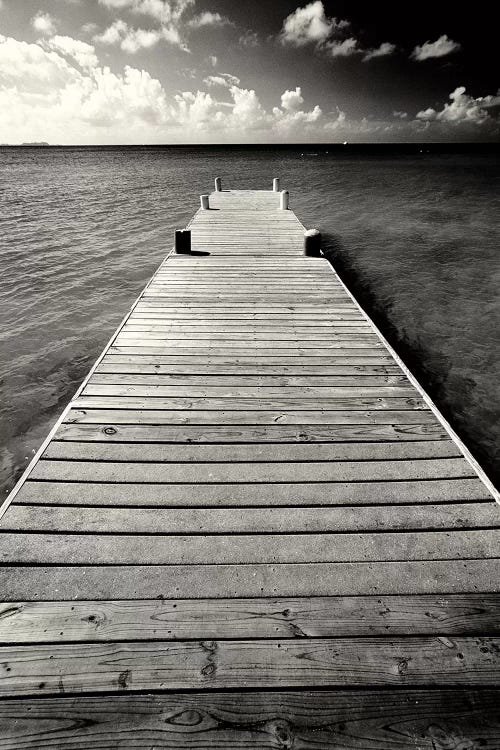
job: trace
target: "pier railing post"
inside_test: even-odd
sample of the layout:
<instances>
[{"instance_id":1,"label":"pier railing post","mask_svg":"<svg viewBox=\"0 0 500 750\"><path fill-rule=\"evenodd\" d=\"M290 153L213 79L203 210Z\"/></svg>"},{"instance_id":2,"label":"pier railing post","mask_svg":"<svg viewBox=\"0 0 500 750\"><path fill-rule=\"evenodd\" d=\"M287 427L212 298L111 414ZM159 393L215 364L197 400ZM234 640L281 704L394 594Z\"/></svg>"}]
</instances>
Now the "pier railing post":
<instances>
[{"instance_id":1,"label":"pier railing post","mask_svg":"<svg viewBox=\"0 0 500 750\"><path fill-rule=\"evenodd\" d=\"M222 181L220 177L216 177L218 178L215 178L215 191L217 192L221 192L222 190Z\"/></svg>"},{"instance_id":2,"label":"pier railing post","mask_svg":"<svg viewBox=\"0 0 500 750\"><path fill-rule=\"evenodd\" d=\"M280 198L280 209L283 210L288 210L289 208L289 192L287 191L281 191Z\"/></svg>"},{"instance_id":3,"label":"pier railing post","mask_svg":"<svg viewBox=\"0 0 500 750\"><path fill-rule=\"evenodd\" d=\"M321 236L320 232L316 229L309 229L304 234L304 254L307 256L316 257L320 256L321 244Z\"/></svg>"},{"instance_id":4,"label":"pier railing post","mask_svg":"<svg viewBox=\"0 0 500 750\"><path fill-rule=\"evenodd\" d=\"M280 190L280 178L274 178L273 181L273 191L275 192L279 192Z\"/></svg>"},{"instance_id":5,"label":"pier railing post","mask_svg":"<svg viewBox=\"0 0 500 750\"><path fill-rule=\"evenodd\" d=\"M175 230L175 252L178 254L189 254L191 251L191 230L187 229L181 230Z\"/></svg>"},{"instance_id":6,"label":"pier railing post","mask_svg":"<svg viewBox=\"0 0 500 750\"><path fill-rule=\"evenodd\" d=\"M209 210L210 206L209 205L209 194L205 194L200 196L201 209L205 210Z\"/></svg>"}]
</instances>

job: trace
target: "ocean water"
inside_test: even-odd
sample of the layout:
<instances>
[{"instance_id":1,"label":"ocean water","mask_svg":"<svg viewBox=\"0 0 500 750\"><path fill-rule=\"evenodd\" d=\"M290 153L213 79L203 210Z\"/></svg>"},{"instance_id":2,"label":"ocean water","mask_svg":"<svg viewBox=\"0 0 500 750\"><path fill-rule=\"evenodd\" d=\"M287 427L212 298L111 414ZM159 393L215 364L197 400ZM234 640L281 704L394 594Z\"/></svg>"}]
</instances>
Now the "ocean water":
<instances>
[{"instance_id":1,"label":"ocean water","mask_svg":"<svg viewBox=\"0 0 500 750\"><path fill-rule=\"evenodd\" d=\"M214 176L222 176L224 188L270 188L275 175L291 193L291 206L306 226L322 229L326 249L336 268L497 484L499 479L500 395L500 258L498 218L500 214L500 156L495 151L457 152L436 148L422 152L300 146L295 148L49 148L0 148L0 453L1 491L4 495L12 486L146 282L171 247L174 229L183 227L198 207L200 193L211 191Z\"/></svg>"}]
</instances>

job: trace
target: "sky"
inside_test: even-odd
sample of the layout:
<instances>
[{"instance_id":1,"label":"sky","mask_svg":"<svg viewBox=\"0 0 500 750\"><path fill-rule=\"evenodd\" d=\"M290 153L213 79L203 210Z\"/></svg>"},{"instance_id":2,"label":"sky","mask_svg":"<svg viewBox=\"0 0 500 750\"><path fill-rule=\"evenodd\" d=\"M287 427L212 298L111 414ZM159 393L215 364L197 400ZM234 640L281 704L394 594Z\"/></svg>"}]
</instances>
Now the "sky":
<instances>
[{"instance_id":1,"label":"sky","mask_svg":"<svg viewBox=\"0 0 500 750\"><path fill-rule=\"evenodd\" d=\"M54 144L155 144L210 143L479 142L500 140L500 73L493 3L474 6L449 2L385 3L270 0L254 3L231 0L0 0L0 143L43 142Z\"/></svg>"}]
</instances>

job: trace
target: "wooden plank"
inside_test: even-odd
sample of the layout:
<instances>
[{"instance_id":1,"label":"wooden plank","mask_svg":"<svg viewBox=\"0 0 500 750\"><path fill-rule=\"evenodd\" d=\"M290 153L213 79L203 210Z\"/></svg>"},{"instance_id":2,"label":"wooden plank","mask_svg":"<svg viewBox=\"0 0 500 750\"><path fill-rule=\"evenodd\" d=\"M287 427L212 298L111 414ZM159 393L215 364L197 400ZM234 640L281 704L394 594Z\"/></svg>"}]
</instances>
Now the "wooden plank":
<instances>
[{"instance_id":1,"label":"wooden plank","mask_svg":"<svg viewBox=\"0 0 500 750\"><path fill-rule=\"evenodd\" d=\"M354 334L372 334L371 330L362 324L362 320L349 318L333 322L329 325L307 326L295 325L293 321L273 322L259 330L254 321L232 321L232 326L226 326L224 321L217 322L196 324L196 320L190 324L186 321L179 322L161 319L153 320L137 316L131 318L122 330L129 332L138 330L171 334L176 333L182 336L186 334L196 334L195 338L209 334L220 335L225 333L230 338L238 333L245 334L245 337L251 337L272 339L289 337L306 339L311 338L323 339L330 334L334 336Z\"/></svg>"},{"instance_id":2,"label":"wooden plank","mask_svg":"<svg viewBox=\"0 0 500 750\"><path fill-rule=\"evenodd\" d=\"M109 355L145 355L154 358L160 363L167 356L171 362L174 357L176 362L184 362L218 359L222 363L226 361L230 363L250 360L265 363L297 364L298 359L306 364L332 364L336 362L348 364L368 363L381 364L391 361L380 348L374 347L365 348L347 347L330 347L326 349L320 348L300 347L286 348L277 346L269 349L250 346L240 347L202 347L195 346L171 348L149 342L143 344L139 342L123 342L110 348Z\"/></svg>"},{"instance_id":3,"label":"wooden plank","mask_svg":"<svg viewBox=\"0 0 500 750\"><path fill-rule=\"evenodd\" d=\"M341 287L340 281L330 274L329 269L317 270L308 270L306 274L299 270L288 270L287 264L283 264L279 278L275 273L275 269L253 270L249 269L237 270L225 269L223 274L219 271L205 268L193 269L187 269L171 267L165 267L159 270L153 277L155 281L173 282L177 281L191 283L198 281L202 281L204 285L216 285L221 282L226 284L234 280L241 281L245 284L255 284L262 280L270 284L278 284L284 280L288 282L307 285L317 281L323 284L329 284L337 288Z\"/></svg>"},{"instance_id":4,"label":"wooden plank","mask_svg":"<svg viewBox=\"0 0 500 750\"><path fill-rule=\"evenodd\" d=\"M185 375L187 384L192 376L203 377L209 374L211 382L216 375L222 378L231 375L250 377L266 376L279 377L292 376L288 384L293 385L299 385L310 378L312 385L328 384L325 379L329 381L331 385L340 384L336 382L336 378L344 377L351 375L355 385L357 376L364 378L385 373L392 378L401 378L399 367L388 365L310 365L298 363L294 365L277 365L263 363L243 364L194 364L190 363L181 365L155 363L154 358L140 357L110 357L106 356L94 371L96 375L103 373L132 374Z\"/></svg>"},{"instance_id":5,"label":"wooden plank","mask_svg":"<svg viewBox=\"0 0 500 750\"><path fill-rule=\"evenodd\" d=\"M107 601L0 602L0 640L1 644L92 642L241 638L331 638L335 637L432 635L437 636L500 636L500 611L499 594L480 594L445 595L313 597L309 598L199 599Z\"/></svg>"},{"instance_id":6,"label":"wooden plank","mask_svg":"<svg viewBox=\"0 0 500 750\"><path fill-rule=\"evenodd\" d=\"M364 356L376 356L384 346L374 338L370 341L359 340L354 338L346 340L332 340L326 343L305 340L299 341L283 341L277 342L256 340L216 341L201 339L187 339L183 340L163 339L140 335L129 337L122 334L117 337L114 348L137 348L145 350L159 348L164 350L189 352L206 350L210 353L232 354L239 351L246 352L255 352L257 356L266 354L266 350L272 350L275 357L281 353L287 356L294 353L309 356L322 356L331 351L354 352L355 357L361 351Z\"/></svg>"},{"instance_id":7,"label":"wooden plank","mask_svg":"<svg viewBox=\"0 0 500 750\"><path fill-rule=\"evenodd\" d=\"M360 374L358 369L358 374L342 375L309 375L305 376L295 375L269 375L261 374L257 375L240 373L231 375L217 374L209 378L203 373L195 375L191 374L185 374L173 375L156 372L152 374L142 373L126 373L108 374L107 370L102 369L107 365L101 365L90 378L89 384L114 384L176 386L178 394L185 394L185 390L193 387L253 387L262 388L273 389L268 391L268 395L272 393L287 393L289 387L300 388L302 394L309 394L313 388L314 395L325 395L331 387L384 386L402 386L409 383L403 374Z\"/></svg>"},{"instance_id":8,"label":"wooden plank","mask_svg":"<svg viewBox=\"0 0 500 750\"><path fill-rule=\"evenodd\" d=\"M426 561L363 563L336 563L229 565L206 565L142 566L138 565L90 566L52 566L6 565L0 567L0 587L3 601L35 600L143 599L166 598L217 598L240 597L378 595L386 594L429 593L449 594L482 592L500 593L500 559L479 560Z\"/></svg>"},{"instance_id":9,"label":"wooden plank","mask_svg":"<svg viewBox=\"0 0 500 750\"><path fill-rule=\"evenodd\" d=\"M77 409L71 409L64 421L68 423L120 424L181 425L267 425L286 424L290 425L319 424L344 425L383 424L395 425L402 424L434 424L436 419L433 413L428 410L376 410L370 411L362 410L356 411L320 410L285 410L263 411L253 410L239 411L221 410L216 412L199 410L179 411L136 409Z\"/></svg>"},{"instance_id":10,"label":"wooden plank","mask_svg":"<svg viewBox=\"0 0 500 750\"><path fill-rule=\"evenodd\" d=\"M57 481L84 481L88 478L95 482L195 483L200 482L207 484L220 483L323 482L382 481L455 478L459 477L472 478L475 474L470 464L463 458L444 458L440 459L431 459L337 462L255 462L167 463L139 462L135 463L86 461L40 460L30 475L31 479Z\"/></svg>"},{"instance_id":11,"label":"wooden plank","mask_svg":"<svg viewBox=\"0 0 500 750\"><path fill-rule=\"evenodd\" d=\"M233 334L223 331L219 333L211 332L207 334L177 331L174 333L162 330L135 330L125 325L120 335L121 339L142 340L140 341L159 340L180 345L180 341L187 343L205 341L238 342L242 345L259 343L262 348L268 348L272 342L279 342L276 346L281 346L285 341L303 346L306 341L310 346L318 347L321 342L342 342L347 341L354 344L371 343L377 339L374 335L361 328L358 332L352 333L350 329L346 332L329 331L323 334L297 335L287 332L282 335L278 333L268 334L258 334L251 332L247 334L241 331ZM225 347L230 344L224 343Z\"/></svg>"},{"instance_id":12,"label":"wooden plank","mask_svg":"<svg viewBox=\"0 0 500 750\"><path fill-rule=\"evenodd\" d=\"M219 444L248 443L271 443L282 442L286 443L349 442L375 442L437 440L448 440L449 436L442 426L436 422L425 424L414 424L402 421L395 424L305 424L284 426L280 424L258 425L193 425L117 424L113 419L114 415L107 415L113 418L107 421L82 423L64 422L59 426L56 435L58 440L85 440L115 442L168 443L214 443Z\"/></svg>"},{"instance_id":13,"label":"wooden plank","mask_svg":"<svg viewBox=\"0 0 500 750\"><path fill-rule=\"evenodd\" d=\"M137 508L131 513L129 508L48 506L41 511L41 506L12 505L0 521L0 529L7 531L54 531L70 533L98 533L104 530L108 533L194 534L265 533L283 534L313 532L426 531L458 529L495 528L500 527L500 509L493 503L482 502L441 505L416 505L333 507L257 508L241 508L237 514L233 508L188 509L150 508Z\"/></svg>"},{"instance_id":14,"label":"wooden plank","mask_svg":"<svg viewBox=\"0 0 500 750\"><path fill-rule=\"evenodd\" d=\"M333 358L344 358L351 361L361 358L379 363L388 361L382 349L375 347L353 347L331 346L327 348L293 347L273 347L268 349L251 346L239 347L196 346L184 347L176 347L164 346L162 342L149 341L145 343L126 341L120 341L119 345L110 348L110 354L144 354L153 356L198 357L224 357L239 361L243 357L260 360L273 361L280 359L296 361L298 357L304 356L306 363L317 358L323 361Z\"/></svg>"},{"instance_id":15,"label":"wooden plank","mask_svg":"<svg viewBox=\"0 0 500 750\"><path fill-rule=\"evenodd\" d=\"M495 748L500 746L500 720L497 708L500 700L500 691L491 689L472 690L459 688L427 691L402 689L317 691L204 693L83 697L73 698L64 697L0 702L0 733L3 738L3 750L23 750L28 747L73 750L114 750L119 746L141 750L150 750L153 736L156 747L166 750L199 750L203 748L242 750L253 748L272 750L280 747L313 748L317 750L415 750L443 750L447 748Z\"/></svg>"},{"instance_id":16,"label":"wooden plank","mask_svg":"<svg viewBox=\"0 0 500 750\"><path fill-rule=\"evenodd\" d=\"M240 292L247 291L262 293L269 290L292 296L295 289L308 291L319 289L327 292L331 290L336 292L343 291L341 284L328 275L314 278L299 276L295 278L287 277L278 278L275 274L274 278L258 276L250 280L246 275L234 276L228 279L225 274L218 278L214 275L213 280L209 283L205 274L201 274L196 278L190 274L183 277L176 276L172 277L168 274L164 276L156 275L149 286L150 289L154 287L161 287L184 290L191 289L198 291L223 291L227 290ZM287 284L285 289L283 281L286 278ZM238 280L236 288L233 281Z\"/></svg>"},{"instance_id":17,"label":"wooden plank","mask_svg":"<svg viewBox=\"0 0 500 750\"><path fill-rule=\"evenodd\" d=\"M385 410L400 411L429 409L422 399L409 397L403 398L368 397L358 398L304 398L287 398L285 393L282 397L266 398L214 398L178 397L164 398L154 387L114 386L90 386L83 395L73 401L72 406L76 408L132 409L159 410L233 411L246 412L250 410L261 410L265 411L278 410L282 411L299 410L344 411L375 410Z\"/></svg>"},{"instance_id":18,"label":"wooden plank","mask_svg":"<svg viewBox=\"0 0 500 750\"><path fill-rule=\"evenodd\" d=\"M290 295L281 295L277 293L267 293L259 294L255 293L241 294L231 292L214 294L209 292L197 294L193 292L189 294L181 290L174 292L167 291L163 292L154 289L143 293L144 302L152 301L157 304L162 304L165 299L174 302L181 301L192 306L203 306L203 304L233 306L253 306L268 307L279 311L285 306L291 305L303 307L308 304L324 305L341 303L344 298L340 294L336 296L331 292L321 297L313 292Z\"/></svg>"},{"instance_id":19,"label":"wooden plank","mask_svg":"<svg viewBox=\"0 0 500 750\"><path fill-rule=\"evenodd\" d=\"M265 308L261 306L250 307L242 305L234 306L230 309L224 309L220 306L214 306L208 309L198 305L189 307L183 306L180 302L175 307L150 300L136 307L135 314L137 318L157 318L177 324L187 321L195 325L199 323L216 324L226 321L230 324L253 323L265 320L269 326L285 324L317 327L334 325L337 320L346 320L360 322L359 318L353 317L354 308L347 303L330 307L324 313L320 307L314 310L296 310L288 308Z\"/></svg>"},{"instance_id":20,"label":"wooden plank","mask_svg":"<svg viewBox=\"0 0 500 750\"><path fill-rule=\"evenodd\" d=\"M490 494L478 478L396 482L315 483L231 484L191 484L163 485L130 483L126 484L101 484L88 481L67 483L45 481L39 482L27 481L15 498L19 504L108 506L195 507L314 506L382 505L451 503L470 501L491 500Z\"/></svg>"},{"instance_id":21,"label":"wooden plank","mask_svg":"<svg viewBox=\"0 0 500 750\"><path fill-rule=\"evenodd\" d=\"M345 293L340 285L332 285L324 281L319 289L313 284L294 287L293 281L290 284L290 288L282 286L261 284L252 286L226 283L221 278L221 284L217 289L201 284L181 284L170 285L167 280L164 284L154 278L143 293L145 297L150 293L154 296L158 294L203 297L211 299L224 299L230 297L247 297L249 301L259 300L263 297L276 297L278 301L285 305L289 299L292 304L308 300L315 304L321 301L331 302L337 299L345 299Z\"/></svg>"},{"instance_id":22,"label":"wooden plank","mask_svg":"<svg viewBox=\"0 0 500 750\"><path fill-rule=\"evenodd\" d=\"M169 301L165 298L151 296L151 298L142 298L135 309L138 312L156 313L160 309L167 315L186 317L192 317L193 321L200 317L208 320L213 316L224 316L230 319L244 315L251 315L253 319L258 319L258 315L274 316L273 320L280 318L295 319L324 320L330 321L334 315L357 310L351 301L341 298L334 301L325 302L316 300L317 304L300 302L294 296L293 300L273 303L266 301L260 301L252 304L244 301L224 302L218 301L211 296L208 301L198 300L194 307L192 302L185 299Z\"/></svg>"},{"instance_id":23,"label":"wooden plank","mask_svg":"<svg viewBox=\"0 0 500 750\"><path fill-rule=\"evenodd\" d=\"M23 533L7 532L2 535L1 563L75 565L224 565L316 563L353 563L425 560L471 560L496 558L499 552L500 532L497 528L477 530L450 530L443 533L437 531L357 533L229 534L198 535L145 534L109 534Z\"/></svg>"},{"instance_id":24,"label":"wooden plank","mask_svg":"<svg viewBox=\"0 0 500 750\"><path fill-rule=\"evenodd\" d=\"M499 637L469 638L458 636L453 639L424 637L310 639L305 642L301 639L192 641L118 644L58 644L31 646L5 646L0 649L1 661L10 665L0 684L0 696L5 697L28 695L57 695L63 692L123 692L130 690L238 688L243 682L247 688L324 687L381 687L496 686L500 678L500 663L497 656L500 646Z\"/></svg>"},{"instance_id":25,"label":"wooden plank","mask_svg":"<svg viewBox=\"0 0 500 750\"><path fill-rule=\"evenodd\" d=\"M152 377L149 383L138 383L134 378L132 384L100 383L91 378L83 393L92 394L100 393L119 396L134 395L153 395L192 398L237 398L251 401L277 398L307 400L339 399L388 398L403 398L410 395L419 397L418 392L408 381L394 385L384 385L364 387L363 385L321 386L306 385L298 386L283 386L277 391L275 386L259 385L220 385L209 383L202 385L191 384L187 381L182 385L161 384L161 379L157 376L155 381Z\"/></svg>"},{"instance_id":26,"label":"wooden plank","mask_svg":"<svg viewBox=\"0 0 500 750\"><path fill-rule=\"evenodd\" d=\"M161 462L165 463L186 462L196 463L203 462L264 461L268 462L281 461L358 461L439 458L456 458L461 456L459 449L451 440L390 443L347 443L251 444L216 445L198 444L194 445L178 444L161 445L156 444L69 442L55 439L49 444L43 454L44 458L84 461Z\"/></svg>"},{"instance_id":27,"label":"wooden plank","mask_svg":"<svg viewBox=\"0 0 500 750\"><path fill-rule=\"evenodd\" d=\"M212 332L217 333L227 332L232 335L239 333L253 334L261 336L277 333L283 335L289 332L294 335L302 334L301 338L305 338L319 335L321 337L330 333L362 333L367 331L361 320L344 316L340 319L326 325L319 324L303 325L296 325L292 322L285 321L267 325L260 328L252 321L224 321L191 323L186 320L180 321L159 318L151 318L141 316L132 316L123 330L132 331L152 331L185 332L208 335ZM267 339L273 337L267 335Z\"/></svg>"},{"instance_id":28,"label":"wooden plank","mask_svg":"<svg viewBox=\"0 0 500 750\"><path fill-rule=\"evenodd\" d=\"M194 325L226 322L229 326L232 320L235 324L246 323L256 323L261 320L270 325L281 324L319 327L324 325L329 326L340 320L360 320L354 306L347 303L337 307L330 307L327 312L322 313L321 308L311 311L295 311L285 308L281 312L274 310L263 311L259 308L244 308L240 306L227 310L221 310L218 306L199 311L198 307L190 310L186 306L179 305L174 307L167 305L161 305L150 302L143 304L139 303L135 309L134 318L159 318L177 323L184 321L190 322Z\"/></svg>"},{"instance_id":29,"label":"wooden plank","mask_svg":"<svg viewBox=\"0 0 500 750\"><path fill-rule=\"evenodd\" d=\"M367 367L394 367L392 359L387 355L381 354L368 358L363 351L363 355L347 356L341 353L337 353L322 357L300 356L272 356L266 355L257 357L244 354L235 354L231 356L218 356L206 354L189 355L169 354L156 350L147 354L112 350L104 357L103 364L124 363L131 363L178 366L177 372L183 372L185 367L192 365L200 368L197 372L203 372L202 367L217 367L219 373L224 374L227 367L242 366L248 367L249 372L258 371L259 368L272 366L301 368L299 372L306 373L308 368L320 373L322 367L340 367L344 368Z\"/></svg>"}]
</instances>

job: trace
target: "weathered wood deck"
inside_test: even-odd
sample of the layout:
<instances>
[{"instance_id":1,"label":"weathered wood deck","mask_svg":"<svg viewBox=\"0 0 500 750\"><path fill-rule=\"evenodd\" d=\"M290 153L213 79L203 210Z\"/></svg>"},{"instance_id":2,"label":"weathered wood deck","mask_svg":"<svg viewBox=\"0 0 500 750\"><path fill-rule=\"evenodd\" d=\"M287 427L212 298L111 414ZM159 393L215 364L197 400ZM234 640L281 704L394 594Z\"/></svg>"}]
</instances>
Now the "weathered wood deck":
<instances>
[{"instance_id":1,"label":"weathered wood deck","mask_svg":"<svg viewBox=\"0 0 500 750\"><path fill-rule=\"evenodd\" d=\"M323 258L303 257L303 228L292 211L280 211L278 193L230 191L211 195L211 211L199 211L191 224L194 254L169 254L109 344L4 507L0 538L0 745L3 750L31 748L379 748L500 748L500 514L493 488Z\"/></svg>"}]
</instances>

